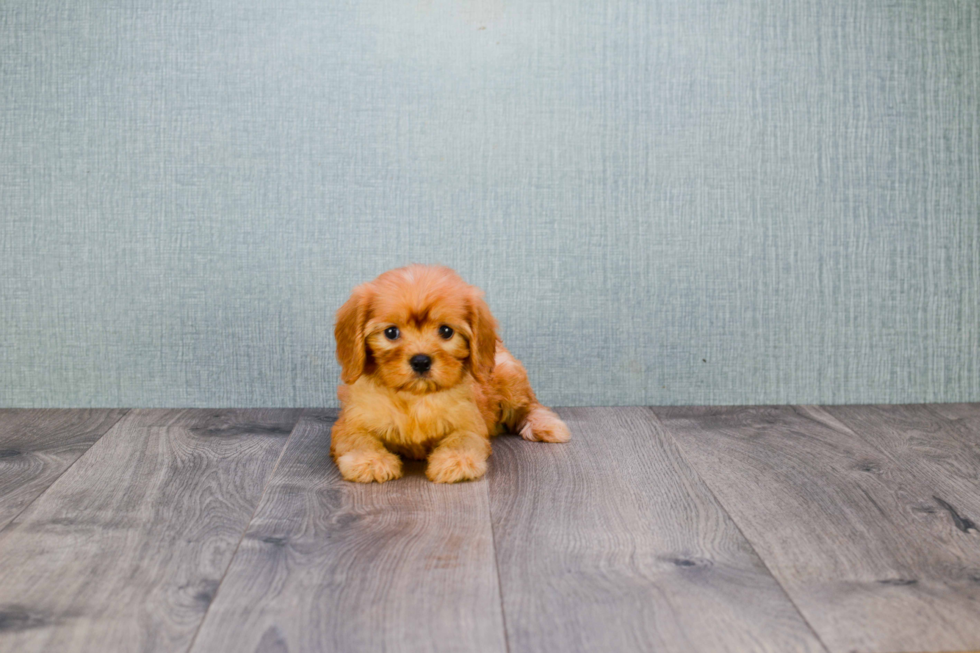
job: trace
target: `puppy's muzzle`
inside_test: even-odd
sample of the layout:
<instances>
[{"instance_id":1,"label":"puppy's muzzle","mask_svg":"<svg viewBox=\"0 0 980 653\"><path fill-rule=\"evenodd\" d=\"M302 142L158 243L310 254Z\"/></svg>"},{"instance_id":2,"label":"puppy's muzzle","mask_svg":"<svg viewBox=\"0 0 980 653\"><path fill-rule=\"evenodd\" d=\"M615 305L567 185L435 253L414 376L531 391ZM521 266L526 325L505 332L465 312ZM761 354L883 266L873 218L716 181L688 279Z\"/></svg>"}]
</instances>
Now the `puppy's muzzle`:
<instances>
[{"instance_id":1,"label":"puppy's muzzle","mask_svg":"<svg viewBox=\"0 0 980 653\"><path fill-rule=\"evenodd\" d=\"M430 356L423 354L416 354L410 358L409 363L412 369L419 375L425 374L431 368L432 360Z\"/></svg>"}]
</instances>

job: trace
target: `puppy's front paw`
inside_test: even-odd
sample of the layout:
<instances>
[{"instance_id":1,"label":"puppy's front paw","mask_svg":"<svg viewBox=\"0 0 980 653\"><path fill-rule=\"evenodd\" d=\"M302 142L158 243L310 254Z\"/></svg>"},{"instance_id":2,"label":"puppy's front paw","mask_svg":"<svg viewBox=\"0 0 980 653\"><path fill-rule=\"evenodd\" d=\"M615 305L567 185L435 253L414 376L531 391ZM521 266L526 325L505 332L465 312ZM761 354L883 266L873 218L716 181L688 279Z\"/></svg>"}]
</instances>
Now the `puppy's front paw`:
<instances>
[{"instance_id":1,"label":"puppy's front paw","mask_svg":"<svg viewBox=\"0 0 980 653\"><path fill-rule=\"evenodd\" d=\"M464 449L444 449L434 451L430 457L426 471L426 476L432 481L438 483L452 483L478 479L485 474L487 465L486 458Z\"/></svg>"},{"instance_id":2,"label":"puppy's front paw","mask_svg":"<svg viewBox=\"0 0 980 653\"><path fill-rule=\"evenodd\" d=\"M337 465L344 479L349 481L365 483L377 482L381 483L402 477L402 462L397 456L389 452L379 452L370 450L348 452L337 459Z\"/></svg>"}]
</instances>

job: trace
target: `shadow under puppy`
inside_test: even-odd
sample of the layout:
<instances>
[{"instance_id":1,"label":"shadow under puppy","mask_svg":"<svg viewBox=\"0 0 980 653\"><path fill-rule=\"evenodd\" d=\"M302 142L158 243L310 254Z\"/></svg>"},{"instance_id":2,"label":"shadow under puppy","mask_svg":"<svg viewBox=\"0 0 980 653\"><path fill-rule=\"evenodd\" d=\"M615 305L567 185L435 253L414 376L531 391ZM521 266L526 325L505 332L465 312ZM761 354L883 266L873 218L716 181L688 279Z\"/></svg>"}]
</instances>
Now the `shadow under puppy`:
<instances>
[{"instance_id":1,"label":"shadow under puppy","mask_svg":"<svg viewBox=\"0 0 980 653\"><path fill-rule=\"evenodd\" d=\"M335 334L343 384L337 390L343 408L332 430L331 453L343 477L350 481L379 483L402 476L401 456L428 460L426 475L431 481L447 483L476 479L484 475L492 436L505 432L516 432L529 441L564 442L571 436L567 427L552 411L538 403L523 366L508 352L496 334L496 324L480 290L464 282L454 271L446 267L414 265L385 272L372 282L356 287L348 301L338 310Z\"/></svg>"}]
</instances>

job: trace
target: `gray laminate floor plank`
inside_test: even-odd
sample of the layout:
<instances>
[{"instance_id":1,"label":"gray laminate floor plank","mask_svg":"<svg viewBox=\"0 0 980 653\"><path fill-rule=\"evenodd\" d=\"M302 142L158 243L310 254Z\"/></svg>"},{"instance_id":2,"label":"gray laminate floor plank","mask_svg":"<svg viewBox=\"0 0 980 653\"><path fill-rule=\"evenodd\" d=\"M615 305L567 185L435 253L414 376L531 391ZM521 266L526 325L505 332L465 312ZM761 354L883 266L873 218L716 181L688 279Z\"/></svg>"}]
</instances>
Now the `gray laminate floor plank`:
<instances>
[{"instance_id":1,"label":"gray laminate floor plank","mask_svg":"<svg viewBox=\"0 0 980 653\"><path fill-rule=\"evenodd\" d=\"M136 410L119 421L38 499L10 523L0 544L0 650L21 653L32 651L186 651L233 554L300 411L290 410Z\"/></svg>"},{"instance_id":2,"label":"gray laminate floor plank","mask_svg":"<svg viewBox=\"0 0 980 653\"><path fill-rule=\"evenodd\" d=\"M957 426L958 437L967 437L974 443L980 440L980 403L948 403L944 404L928 404L929 409L951 421Z\"/></svg>"},{"instance_id":3,"label":"gray laminate floor plank","mask_svg":"<svg viewBox=\"0 0 980 653\"><path fill-rule=\"evenodd\" d=\"M128 411L119 409L2 409L0 413L0 532L19 513L42 493L95 442Z\"/></svg>"},{"instance_id":4,"label":"gray laminate floor plank","mask_svg":"<svg viewBox=\"0 0 980 653\"><path fill-rule=\"evenodd\" d=\"M914 460L931 447L921 437L887 436L882 413L852 411L848 423L872 425L853 429L826 410L816 407L693 407L654 409L696 470L700 473L827 646L836 653L856 651L910 651L967 650L980 648L980 541L975 530L963 531L937 503L935 483ZM919 450L907 448L914 439Z\"/></svg>"},{"instance_id":5,"label":"gray laminate floor plank","mask_svg":"<svg viewBox=\"0 0 980 653\"><path fill-rule=\"evenodd\" d=\"M568 444L529 443L511 436L496 439L489 474L491 510L509 645L512 652L624 651L820 651L824 648L730 518L688 464L652 414L644 408L572 408L559 411L574 435Z\"/></svg>"},{"instance_id":6,"label":"gray laminate floor plank","mask_svg":"<svg viewBox=\"0 0 980 653\"><path fill-rule=\"evenodd\" d=\"M195 641L192 652L233 651L311 652L316 651L460 651L503 652L505 646L485 480L455 485L436 485L424 478L421 465L412 465L405 477L381 485L344 482L329 455L332 412L305 416L296 428Z\"/></svg>"},{"instance_id":7,"label":"gray laminate floor plank","mask_svg":"<svg viewBox=\"0 0 980 653\"><path fill-rule=\"evenodd\" d=\"M965 546L968 550L957 555L968 555L980 545L976 524L980 522L980 415L975 406L962 405L894 405L832 406L824 408L845 424L861 438L876 446L884 453L883 462L870 471L887 477L894 468L899 468L914 476L931 491L931 496L915 508L917 512L932 515L955 526L966 536L955 537L944 547L954 550ZM970 578L980 572L980 566L959 580L969 587L976 587L976 596L980 601L980 578Z\"/></svg>"}]
</instances>

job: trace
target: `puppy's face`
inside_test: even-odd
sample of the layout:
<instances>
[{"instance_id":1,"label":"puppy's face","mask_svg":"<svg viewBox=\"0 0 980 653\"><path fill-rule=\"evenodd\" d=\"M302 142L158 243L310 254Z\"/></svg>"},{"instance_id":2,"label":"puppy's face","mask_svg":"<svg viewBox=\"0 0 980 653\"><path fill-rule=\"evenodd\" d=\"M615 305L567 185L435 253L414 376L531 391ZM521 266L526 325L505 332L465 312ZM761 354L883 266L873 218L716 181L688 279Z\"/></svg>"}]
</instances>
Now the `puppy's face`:
<instances>
[{"instance_id":1,"label":"puppy's face","mask_svg":"<svg viewBox=\"0 0 980 653\"><path fill-rule=\"evenodd\" d=\"M494 322L480 292L464 282L448 268L424 266L411 266L384 273L373 282L359 286L338 313L335 332L344 383L352 383L363 374L371 375L377 382L394 389L416 393L425 393L449 388L461 382L468 371L480 380L492 370L496 335Z\"/></svg>"},{"instance_id":2,"label":"puppy's face","mask_svg":"<svg viewBox=\"0 0 980 653\"><path fill-rule=\"evenodd\" d=\"M367 346L376 365L376 375L383 384L392 388L420 393L451 387L460 382L464 371L464 361L469 357L469 331L465 316L458 310L437 301L420 315L407 301L392 302L394 306L385 306L388 302L380 301L382 311L368 322L366 333Z\"/></svg>"}]
</instances>

